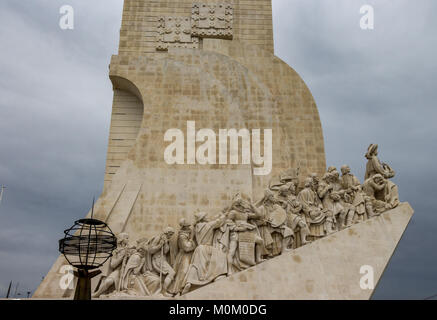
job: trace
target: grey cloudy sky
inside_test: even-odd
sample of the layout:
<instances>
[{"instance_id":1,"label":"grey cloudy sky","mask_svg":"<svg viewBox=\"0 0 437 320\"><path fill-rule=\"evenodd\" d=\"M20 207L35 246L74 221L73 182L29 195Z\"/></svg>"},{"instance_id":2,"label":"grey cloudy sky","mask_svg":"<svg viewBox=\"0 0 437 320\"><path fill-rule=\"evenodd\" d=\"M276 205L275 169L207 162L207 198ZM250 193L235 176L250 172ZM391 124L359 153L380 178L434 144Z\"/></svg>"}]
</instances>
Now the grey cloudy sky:
<instances>
[{"instance_id":1,"label":"grey cloudy sky","mask_svg":"<svg viewBox=\"0 0 437 320\"><path fill-rule=\"evenodd\" d=\"M0 208L0 296L4 295L10 280L19 281L19 292L34 291L57 257L57 241L75 219L83 217L90 207L93 195L99 196L102 188L113 91L107 74L110 56L117 53L123 0L98 0L90 1L68 0L1 0L0 9L0 183L7 186ZM422 299L437 293L437 255L434 246L437 242L437 215L435 207L437 173L433 162L435 158L437 81L437 22L434 17L437 7L437 2L432 0L273 0L275 43L276 54L294 68L308 84L317 102L323 126L328 164L338 166L348 162L358 177L363 177L365 164L364 153L369 143L380 143L380 157L397 171L395 182L399 185L401 200L410 202L416 212L374 295L375 299L404 298ZM359 8L365 4L372 4L375 10L375 31L364 31L359 28ZM75 30L64 31L59 28L59 7L68 3L75 8Z\"/></svg>"}]
</instances>

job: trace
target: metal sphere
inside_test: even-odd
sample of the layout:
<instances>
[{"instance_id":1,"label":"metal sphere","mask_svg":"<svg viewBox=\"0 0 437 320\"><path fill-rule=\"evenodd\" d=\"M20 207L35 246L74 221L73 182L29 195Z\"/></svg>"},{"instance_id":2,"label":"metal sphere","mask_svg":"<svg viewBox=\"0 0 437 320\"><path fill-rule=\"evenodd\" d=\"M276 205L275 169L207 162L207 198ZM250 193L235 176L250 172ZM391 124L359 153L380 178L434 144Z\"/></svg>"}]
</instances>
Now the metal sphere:
<instances>
[{"instance_id":1,"label":"metal sphere","mask_svg":"<svg viewBox=\"0 0 437 320\"><path fill-rule=\"evenodd\" d=\"M95 219L82 219L75 222L75 224L70 228L64 231L65 237L59 240L59 250L65 257L68 262L74 267L84 270L92 270L98 268L104 264L112 255L113 250L117 247L117 239L106 223Z\"/></svg>"}]
</instances>

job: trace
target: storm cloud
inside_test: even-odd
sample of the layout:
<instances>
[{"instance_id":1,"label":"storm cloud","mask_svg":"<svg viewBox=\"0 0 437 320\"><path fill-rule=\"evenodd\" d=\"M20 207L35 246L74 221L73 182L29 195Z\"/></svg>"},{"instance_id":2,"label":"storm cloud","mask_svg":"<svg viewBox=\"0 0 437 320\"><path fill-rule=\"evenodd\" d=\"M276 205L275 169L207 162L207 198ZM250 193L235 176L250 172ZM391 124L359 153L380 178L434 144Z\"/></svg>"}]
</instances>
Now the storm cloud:
<instances>
[{"instance_id":1,"label":"storm cloud","mask_svg":"<svg viewBox=\"0 0 437 320\"><path fill-rule=\"evenodd\" d=\"M34 291L57 257L57 241L74 220L83 217L90 207L93 195L98 196L102 189L112 101L112 87L107 73L111 55L117 52L123 0L68 1L48 0L3 0L0 4L0 184L7 187L0 208L0 297L6 292L9 281L19 282L19 292ZM300 74L311 90L318 106L323 127L328 165L340 166L347 163L361 180L364 175L366 147L371 143L380 144L380 158L391 165L397 172L394 182L399 185L401 200L409 202L416 212L374 294L375 299L422 299L437 293L437 255L433 246L436 241L437 216L434 209L437 174L433 164L435 158L437 82L437 22L432 16L437 10L436 1L388 0L273 0L275 43L276 54ZM59 29L59 8L67 3L75 8L75 30ZM373 5L375 12L375 30L361 30L359 8L365 4Z\"/></svg>"}]
</instances>

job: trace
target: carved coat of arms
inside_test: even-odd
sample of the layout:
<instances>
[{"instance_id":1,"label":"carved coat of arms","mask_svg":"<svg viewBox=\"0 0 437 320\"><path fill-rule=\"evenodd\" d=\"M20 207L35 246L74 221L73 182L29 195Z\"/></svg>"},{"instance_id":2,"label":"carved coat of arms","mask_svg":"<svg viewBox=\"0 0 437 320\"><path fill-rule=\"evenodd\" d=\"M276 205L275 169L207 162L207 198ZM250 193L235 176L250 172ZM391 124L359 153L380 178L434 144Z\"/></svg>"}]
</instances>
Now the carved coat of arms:
<instances>
[{"instance_id":1,"label":"carved coat of arms","mask_svg":"<svg viewBox=\"0 0 437 320\"><path fill-rule=\"evenodd\" d=\"M230 4L220 3L222 4L216 4L194 3L192 10L192 29L193 35L205 38L211 37L214 38L232 38L233 32L233 6Z\"/></svg>"}]
</instances>

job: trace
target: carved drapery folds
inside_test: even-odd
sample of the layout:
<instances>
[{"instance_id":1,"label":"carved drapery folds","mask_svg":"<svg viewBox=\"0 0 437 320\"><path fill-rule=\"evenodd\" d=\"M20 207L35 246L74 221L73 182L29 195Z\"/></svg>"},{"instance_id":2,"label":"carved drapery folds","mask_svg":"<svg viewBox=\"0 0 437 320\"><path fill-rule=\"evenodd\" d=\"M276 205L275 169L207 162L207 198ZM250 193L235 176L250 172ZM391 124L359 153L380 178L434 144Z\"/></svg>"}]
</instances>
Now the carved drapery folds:
<instances>
[{"instance_id":1,"label":"carved drapery folds","mask_svg":"<svg viewBox=\"0 0 437 320\"><path fill-rule=\"evenodd\" d=\"M204 38L213 38L232 39L233 35L233 5L229 3L210 4L200 3L194 3L192 9L192 13L191 17L185 16L163 16L158 18L157 31L157 51L166 51L170 48L199 48L199 39Z\"/></svg>"}]
</instances>

